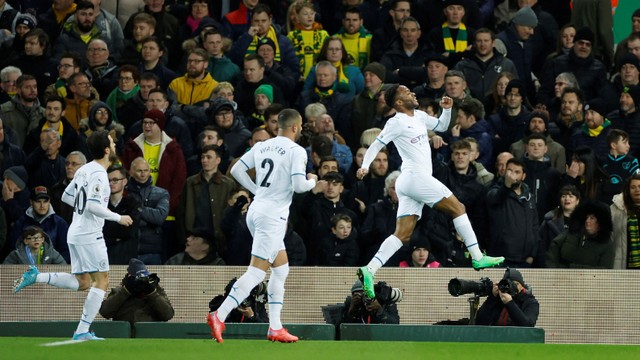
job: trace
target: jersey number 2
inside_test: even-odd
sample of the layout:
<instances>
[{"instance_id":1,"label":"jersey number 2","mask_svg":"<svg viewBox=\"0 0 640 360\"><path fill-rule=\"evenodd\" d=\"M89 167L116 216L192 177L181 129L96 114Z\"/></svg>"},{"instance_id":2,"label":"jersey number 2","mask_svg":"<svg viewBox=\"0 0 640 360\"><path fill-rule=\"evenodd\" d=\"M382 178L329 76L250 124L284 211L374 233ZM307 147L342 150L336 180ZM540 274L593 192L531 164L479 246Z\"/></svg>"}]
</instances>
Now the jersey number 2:
<instances>
[{"instance_id":1,"label":"jersey number 2","mask_svg":"<svg viewBox=\"0 0 640 360\"><path fill-rule=\"evenodd\" d=\"M267 172L267 173L263 179L260 184L261 187L269 187L271 184L268 180L273 170L274 166L273 160L269 158L265 158L262 162L261 164L261 168L264 169L268 167Z\"/></svg>"}]
</instances>

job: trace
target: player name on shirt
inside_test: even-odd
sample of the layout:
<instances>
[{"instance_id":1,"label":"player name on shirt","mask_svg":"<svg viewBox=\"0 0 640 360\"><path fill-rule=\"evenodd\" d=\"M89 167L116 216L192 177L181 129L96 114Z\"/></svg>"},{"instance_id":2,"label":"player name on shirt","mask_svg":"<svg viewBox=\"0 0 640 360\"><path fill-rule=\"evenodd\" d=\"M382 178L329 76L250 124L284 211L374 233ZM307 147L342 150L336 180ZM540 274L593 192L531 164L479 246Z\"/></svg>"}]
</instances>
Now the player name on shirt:
<instances>
[{"instance_id":1,"label":"player name on shirt","mask_svg":"<svg viewBox=\"0 0 640 360\"><path fill-rule=\"evenodd\" d=\"M286 154L286 150L278 146L266 145L268 146L265 146L260 149L260 153L263 154L268 152L272 152L282 156Z\"/></svg>"}]
</instances>

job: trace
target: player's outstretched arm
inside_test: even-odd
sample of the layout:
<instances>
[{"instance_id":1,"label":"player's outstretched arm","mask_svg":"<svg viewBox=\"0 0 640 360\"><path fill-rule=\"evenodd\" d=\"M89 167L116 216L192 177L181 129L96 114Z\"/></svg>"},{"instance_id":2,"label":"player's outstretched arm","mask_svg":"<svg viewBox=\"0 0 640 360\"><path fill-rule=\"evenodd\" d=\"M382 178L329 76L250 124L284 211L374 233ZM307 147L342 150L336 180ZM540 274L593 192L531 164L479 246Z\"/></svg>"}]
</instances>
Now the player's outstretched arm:
<instances>
[{"instance_id":1,"label":"player's outstretched arm","mask_svg":"<svg viewBox=\"0 0 640 360\"><path fill-rule=\"evenodd\" d=\"M88 200L86 204L85 210L94 215L103 219L116 222L121 222L122 218L128 218L131 223L125 224L129 221L124 220L124 223L120 223L126 226L130 225L132 222L130 217L126 215L120 215L116 213L109 210L108 208L104 207L97 201Z\"/></svg>"},{"instance_id":2,"label":"player's outstretched arm","mask_svg":"<svg viewBox=\"0 0 640 360\"><path fill-rule=\"evenodd\" d=\"M447 96L443 96L440 102L440 106L443 110L439 118L438 119L438 123L436 127L431 130L438 131L443 132L448 130L451 119L451 111L453 104L453 99Z\"/></svg>"},{"instance_id":3,"label":"player's outstretched arm","mask_svg":"<svg viewBox=\"0 0 640 360\"><path fill-rule=\"evenodd\" d=\"M357 171L357 176L360 180L368 173L370 165L374 160L378 153L378 152L386 145L377 139L369 146L366 152L361 166Z\"/></svg>"}]
</instances>

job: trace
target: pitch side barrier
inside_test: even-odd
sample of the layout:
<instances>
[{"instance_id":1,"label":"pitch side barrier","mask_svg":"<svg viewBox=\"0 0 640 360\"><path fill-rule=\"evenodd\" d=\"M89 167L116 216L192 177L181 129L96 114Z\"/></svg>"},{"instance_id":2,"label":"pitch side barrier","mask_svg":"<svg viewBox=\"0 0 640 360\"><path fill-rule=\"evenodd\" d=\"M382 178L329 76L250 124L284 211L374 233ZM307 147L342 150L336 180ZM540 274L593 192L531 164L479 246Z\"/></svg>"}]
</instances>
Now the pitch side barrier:
<instances>
[{"instance_id":1,"label":"pitch side barrier","mask_svg":"<svg viewBox=\"0 0 640 360\"><path fill-rule=\"evenodd\" d=\"M544 329L545 343L571 343L640 344L640 289L637 272L616 270L555 269L521 269L526 283L540 303L540 314L535 329ZM435 323L455 322L470 316L468 294L458 297L450 296L446 286L452 278L477 280L484 276L498 282L502 277L505 269L489 269L477 272L469 268L446 268L424 269L383 267L376 273L376 278L404 291L404 298L398 305L401 326L423 326L427 329ZM192 323L200 325L199 333L206 333L205 317L210 299L224 292L225 286L231 278L241 276L247 267L225 266L149 266L149 271L157 273L175 311L175 316L169 323ZM282 318L285 324L326 325L322 307L343 303L355 280L356 268L292 267L286 283L286 292ZM21 322L49 320L77 322L87 293L64 290L41 284L35 284L16 294L12 290L13 281L26 270L26 266L0 265L0 321ZM110 287L118 286L126 271L126 266L111 266ZM69 272L69 265L47 265L39 267L41 272ZM470 334L471 330L458 325L456 332ZM65 331L61 336L69 337L72 332ZM99 315L96 321L105 321ZM266 333L259 329L260 337ZM104 335L96 328L96 334Z\"/></svg>"},{"instance_id":2,"label":"pitch side barrier","mask_svg":"<svg viewBox=\"0 0 640 360\"><path fill-rule=\"evenodd\" d=\"M338 336L334 325L326 324L285 324L288 330L302 340L403 341L458 342L528 343L544 343L544 330L537 328L500 327L428 325L386 325L342 324ZM182 339L211 339L209 326L203 323L164 323L140 322L131 327L127 321L98 321L93 323L92 329L103 338L149 338ZM0 336L15 337L52 337L69 338L77 326L77 321L34 321L32 322L0 322ZM224 334L225 340L240 339L264 340L269 324L236 324L228 323Z\"/></svg>"}]
</instances>

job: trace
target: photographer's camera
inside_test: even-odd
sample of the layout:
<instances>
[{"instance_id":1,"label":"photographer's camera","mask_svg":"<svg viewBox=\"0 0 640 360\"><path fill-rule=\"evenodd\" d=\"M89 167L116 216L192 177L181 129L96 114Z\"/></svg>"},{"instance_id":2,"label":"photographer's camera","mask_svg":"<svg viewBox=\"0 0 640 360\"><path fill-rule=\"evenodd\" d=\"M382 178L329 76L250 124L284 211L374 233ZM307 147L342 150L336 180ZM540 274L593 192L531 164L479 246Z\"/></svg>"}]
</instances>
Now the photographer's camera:
<instances>
[{"instance_id":1,"label":"photographer's camera","mask_svg":"<svg viewBox=\"0 0 640 360\"><path fill-rule=\"evenodd\" d=\"M487 296L492 293L493 286L493 282L487 277L483 277L478 281L471 280L467 280L455 278L450 280L448 286L449 293L453 296L456 297L463 295L472 293L479 297Z\"/></svg>"}]
</instances>

